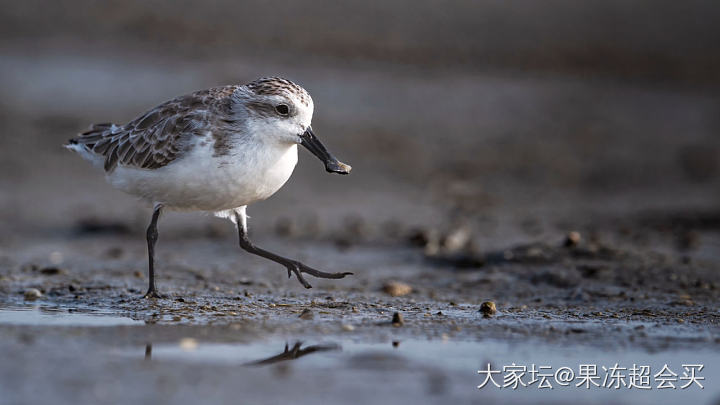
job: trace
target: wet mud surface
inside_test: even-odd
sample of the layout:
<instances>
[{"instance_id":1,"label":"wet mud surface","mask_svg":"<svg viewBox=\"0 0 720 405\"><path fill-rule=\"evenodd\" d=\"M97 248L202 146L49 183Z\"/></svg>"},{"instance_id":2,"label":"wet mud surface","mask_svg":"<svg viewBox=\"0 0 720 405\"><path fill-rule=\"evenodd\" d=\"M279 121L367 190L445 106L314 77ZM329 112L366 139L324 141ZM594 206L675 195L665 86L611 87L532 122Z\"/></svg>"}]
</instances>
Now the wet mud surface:
<instances>
[{"instance_id":1,"label":"wet mud surface","mask_svg":"<svg viewBox=\"0 0 720 405\"><path fill-rule=\"evenodd\" d=\"M536 387L476 389L482 381L476 372L488 363L498 366L515 363L571 367L591 362L601 365L644 363L658 370L665 364L705 363L706 388L665 393L661 391L624 393L623 402L644 403L683 400L710 403L718 396L710 382L716 378L720 339L717 266L703 248L717 244L715 230L684 224L681 230L646 224L645 236L657 239L651 250L625 229L596 229L592 235L578 231L541 241L484 251L473 246L465 228L444 233L433 228L398 230L378 243L374 237L307 240L302 234L288 235L284 219L272 234L260 239L280 251L291 252L324 269L339 263L356 275L340 281L311 279L316 288L306 290L294 279L285 279L285 269L246 256L226 238L168 237L159 244L161 300L141 299L146 286L142 240L116 224L87 226L82 220L71 236L52 241L49 254L15 264L10 251L5 251L0 314L0 349L14 366L2 368L6 404L36 399L70 398L93 402L133 402L154 394L160 403L225 402L240 394L249 400L314 402L318 396L328 400L373 403L520 402L541 400L568 404L580 398L595 404L618 400L609 389L586 391L564 387L541 391ZM677 233L693 232L696 245L691 250L679 245ZM119 379L139 391L126 393L113 383ZM73 368L73 376L57 376L61 363ZM32 383L44 384L44 390L31 389ZM483 304L489 301L495 304L495 312ZM297 389L308 394L298 399Z\"/></svg>"}]
</instances>

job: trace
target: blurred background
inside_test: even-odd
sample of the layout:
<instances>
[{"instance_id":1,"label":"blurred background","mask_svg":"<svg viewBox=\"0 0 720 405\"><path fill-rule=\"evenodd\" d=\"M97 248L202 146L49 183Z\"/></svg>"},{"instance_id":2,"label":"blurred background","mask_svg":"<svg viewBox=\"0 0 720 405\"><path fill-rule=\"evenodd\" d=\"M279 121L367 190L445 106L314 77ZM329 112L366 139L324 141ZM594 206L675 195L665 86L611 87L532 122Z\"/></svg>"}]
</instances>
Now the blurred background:
<instances>
[{"instance_id":1,"label":"blurred background","mask_svg":"<svg viewBox=\"0 0 720 405\"><path fill-rule=\"evenodd\" d=\"M558 223L573 223L651 209L714 212L718 199L718 159L720 147L720 8L712 1L454 1L318 2L210 1L31 1L3 2L0 14L1 211L5 235L62 232L81 217L126 221L145 227L148 208L104 184L103 174L59 146L93 122L127 122L145 110L175 96L217 85L246 82L262 76L283 75L308 88L316 103L314 127L335 154L355 167L352 177L327 176L309 154L302 152L298 170L287 186L267 202L251 208L256 232L270 231L298 215L329 227L360 223L366 228L421 224L442 226L456 222L477 224L488 245L517 241L530 226L538 234Z\"/></svg>"}]
</instances>

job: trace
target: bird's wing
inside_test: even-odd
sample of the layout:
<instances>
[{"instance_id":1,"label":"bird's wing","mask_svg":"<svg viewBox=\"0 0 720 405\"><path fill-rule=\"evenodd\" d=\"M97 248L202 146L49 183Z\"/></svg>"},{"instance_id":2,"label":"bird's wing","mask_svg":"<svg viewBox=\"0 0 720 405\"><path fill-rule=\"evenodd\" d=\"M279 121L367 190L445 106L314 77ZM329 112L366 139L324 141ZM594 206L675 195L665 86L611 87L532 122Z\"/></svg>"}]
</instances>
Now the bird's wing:
<instances>
[{"instance_id":1,"label":"bird's wing","mask_svg":"<svg viewBox=\"0 0 720 405\"><path fill-rule=\"evenodd\" d=\"M79 144L96 154L104 157L104 170L110 173L118 164L147 169L156 169L167 165L179 158L187 151L188 141L193 135L199 135L212 128L214 124L228 114L230 94L235 90L235 86L226 86L197 92L171 100L152 109L125 125L119 126L112 124L95 124L88 130L70 141L71 144Z\"/></svg>"}]
</instances>

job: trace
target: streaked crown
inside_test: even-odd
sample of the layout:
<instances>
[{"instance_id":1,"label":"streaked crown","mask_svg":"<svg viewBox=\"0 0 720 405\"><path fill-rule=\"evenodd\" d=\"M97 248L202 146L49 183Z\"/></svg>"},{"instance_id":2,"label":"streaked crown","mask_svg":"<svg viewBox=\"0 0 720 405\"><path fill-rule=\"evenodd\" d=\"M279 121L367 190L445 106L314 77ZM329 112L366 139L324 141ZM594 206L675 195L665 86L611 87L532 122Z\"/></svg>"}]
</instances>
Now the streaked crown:
<instances>
[{"instance_id":1,"label":"streaked crown","mask_svg":"<svg viewBox=\"0 0 720 405\"><path fill-rule=\"evenodd\" d=\"M278 77L264 77L249 83L246 86L256 94L266 96L277 95L295 99L307 107L312 103L312 99L308 92L305 89L289 80Z\"/></svg>"}]
</instances>

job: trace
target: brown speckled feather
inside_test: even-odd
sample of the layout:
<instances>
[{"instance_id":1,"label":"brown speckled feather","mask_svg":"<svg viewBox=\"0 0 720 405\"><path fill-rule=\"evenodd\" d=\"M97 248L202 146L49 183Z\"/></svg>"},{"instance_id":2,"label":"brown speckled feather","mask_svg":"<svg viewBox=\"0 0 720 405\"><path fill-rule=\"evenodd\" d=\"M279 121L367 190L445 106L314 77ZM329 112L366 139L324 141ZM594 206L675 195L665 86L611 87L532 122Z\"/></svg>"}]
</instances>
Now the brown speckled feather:
<instances>
[{"instance_id":1,"label":"brown speckled feather","mask_svg":"<svg viewBox=\"0 0 720 405\"><path fill-rule=\"evenodd\" d=\"M261 95L281 95L285 93L291 93L296 95L304 105L308 106L308 101L310 97L304 89L298 85L286 79L278 77L263 77L247 84L247 87L256 94Z\"/></svg>"},{"instance_id":2,"label":"brown speckled feather","mask_svg":"<svg viewBox=\"0 0 720 405\"><path fill-rule=\"evenodd\" d=\"M183 155L186 151L189 139L193 136L202 135L210 131L216 142L216 153L221 154L222 140L224 132L229 131L231 103L230 97L239 86L231 85L204 90L176 98L158 106L125 125L119 126L110 123L96 124L89 130L70 140L70 144L81 144L94 153L105 157L104 168L107 172L112 171L118 164L147 169L156 169L167 165Z\"/></svg>"}]
</instances>

